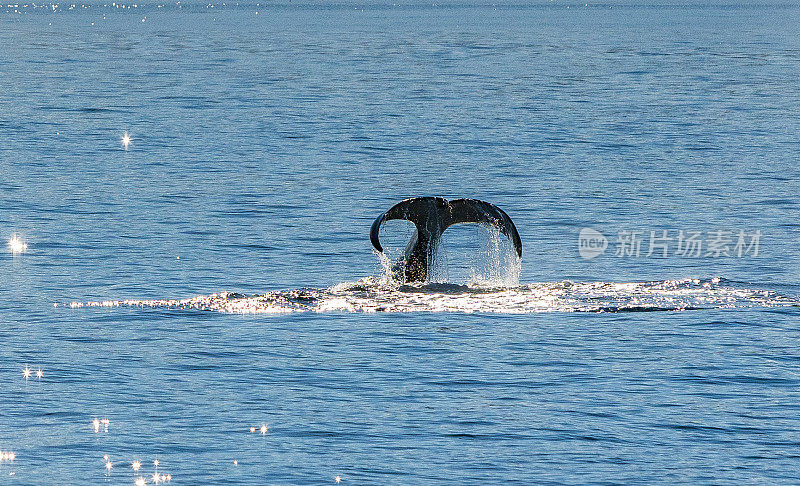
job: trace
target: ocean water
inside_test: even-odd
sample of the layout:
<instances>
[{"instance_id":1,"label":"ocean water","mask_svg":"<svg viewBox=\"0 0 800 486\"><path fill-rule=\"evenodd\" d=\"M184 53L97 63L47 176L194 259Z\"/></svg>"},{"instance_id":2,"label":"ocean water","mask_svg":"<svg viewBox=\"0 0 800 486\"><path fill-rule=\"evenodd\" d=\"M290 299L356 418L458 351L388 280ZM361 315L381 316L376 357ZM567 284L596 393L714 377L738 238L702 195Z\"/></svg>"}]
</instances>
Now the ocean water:
<instances>
[{"instance_id":1,"label":"ocean water","mask_svg":"<svg viewBox=\"0 0 800 486\"><path fill-rule=\"evenodd\" d=\"M751 5L552 2L526 4L342 3L15 3L0 7L0 346L0 452L0 484L133 484L140 475L153 485L154 459L175 484L337 484L385 484L800 483L800 138L800 6L784 4ZM389 278L369 242L369 224L401 198L428 196L483 198L503 208L515 222L525 248L519 269L504 256L503 240L476 226L454 227L445 234L433 284L406 286ZM382 239L395 258L410 234L408 223L387 222ZM578 241L587 227L606 238L606 252L587 259ZM702 235L703 251L679 253L679 233ZM731 237L722 254L710 251L714 234ZM642 238L640 253L624 246L632 231ZM736 248L740 231L749 246Z\"/></svg>"}]
</instances>

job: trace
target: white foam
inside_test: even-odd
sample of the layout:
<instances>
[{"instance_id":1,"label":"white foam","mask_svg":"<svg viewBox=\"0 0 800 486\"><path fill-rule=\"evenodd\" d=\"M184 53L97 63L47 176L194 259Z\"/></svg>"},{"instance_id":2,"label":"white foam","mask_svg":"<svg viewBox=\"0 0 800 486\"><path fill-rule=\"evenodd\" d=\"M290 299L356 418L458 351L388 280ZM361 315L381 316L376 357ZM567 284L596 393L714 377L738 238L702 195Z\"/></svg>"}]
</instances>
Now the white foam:
<instances>
[{"instance_id":1,"label":"white foam","mask_svg":"<svg viewBox=\"0 0 800 486\"><path fill-rule=\"evenodd\" d=\"M608 312L678 310L701 308L727 308L766 307L800 305L798 300L781 296L769 290L740 287L713 279L703 280L689 279L654 282L551 282L512 286L456 285L448 284L402 285L379 278L370 277L351 283L342 283L326 289L308 289L279 291L250 296L225 292L179 300L128 300L69 303L70 308L97 307L132 307L198 310L243 314L278 314L296 312L415 312L508 313L573 312Z\"/></svg>"}]
</instances>

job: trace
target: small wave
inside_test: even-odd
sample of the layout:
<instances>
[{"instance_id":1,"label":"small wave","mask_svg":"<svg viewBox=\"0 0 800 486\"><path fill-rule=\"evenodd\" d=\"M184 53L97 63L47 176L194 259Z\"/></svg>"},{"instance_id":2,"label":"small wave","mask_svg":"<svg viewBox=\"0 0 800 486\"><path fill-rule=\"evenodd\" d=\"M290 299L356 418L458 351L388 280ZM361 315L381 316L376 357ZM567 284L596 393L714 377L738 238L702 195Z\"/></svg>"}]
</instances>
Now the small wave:
<instances>
[{"instance_id":1,"label":"small wave","mask_svg":"<svg viewBox=\"0 0 800 486\"><path fill-rule=\"evenodd\" d=\"M780 295L774 291L749 288L716 278L708 279L689 279L630 283L596 282L583 283L570 281L528 284L512 287L486 287L437 283L418 285L402 285L389 283L369 276L356 282L344 283L325 289L295 289L250 296L237 293L225 292L179 300L120 300L89 302L73 302L67 305L72 308L99 307L131 307L180 309L245 314L278 314L298 312L417 312L500 313L518 314L556 312L592 312L599 313L677 311L720 308L783 307L800 305L800 301Z\"/></svg>"}]
</instances>

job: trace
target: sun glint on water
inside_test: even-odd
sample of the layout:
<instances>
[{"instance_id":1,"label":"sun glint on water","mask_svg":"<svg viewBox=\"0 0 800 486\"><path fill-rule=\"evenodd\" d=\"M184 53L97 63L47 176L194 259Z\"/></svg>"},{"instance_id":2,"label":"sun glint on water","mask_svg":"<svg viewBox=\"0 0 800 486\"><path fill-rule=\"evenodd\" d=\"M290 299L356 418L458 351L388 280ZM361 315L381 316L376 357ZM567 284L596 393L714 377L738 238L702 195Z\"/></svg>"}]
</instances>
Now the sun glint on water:
<instances>
[{"instance_id":1,"label":"sun glint on water","mask_svg":"<svg viewBox=\"0 0 800 486\"><path fill-rule=\"evenodd\" d=\"M9 239L8 243L8 247L12 254L19 254L25 252L28 248L28 244L22 240L19 236L15 234Z\"/></svg>"}]
</instances>

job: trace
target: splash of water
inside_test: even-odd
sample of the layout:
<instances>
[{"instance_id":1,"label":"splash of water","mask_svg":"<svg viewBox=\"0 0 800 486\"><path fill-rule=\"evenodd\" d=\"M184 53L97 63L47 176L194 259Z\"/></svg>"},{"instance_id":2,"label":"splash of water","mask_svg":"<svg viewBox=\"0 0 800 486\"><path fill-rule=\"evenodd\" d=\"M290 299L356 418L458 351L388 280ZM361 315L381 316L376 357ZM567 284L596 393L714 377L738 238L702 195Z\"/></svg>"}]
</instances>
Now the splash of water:
<instances>
[{"instance_id":1,"label":"splash of water","mask_svg":"<svg viewBox=\"0 0 800 486\"><path fill-rule=\"evenodd\" d=\"M386 286L390 286L398 284L402 281L402 271L403 269L393 264L391 258L384 252L378 252L374 250L372 252L378 256L381 267L381 271L379 279L379 284Z\"/></svg>"},{"instance_id":2,"label":"splash of water","mask_svg":"<svg viewBox=\"0 0 800 486\"><path fill-rule=\"evenodd\" d=\"M508 237L502 234L497 228L476 224L466 225L476 230L468 234L470 241L463 255L452 255L455 263L460 263L459 256L466 260L466 279L462 281L470 287L495 288L508 288L518 286L521 267L521 261ZM436 243L434 255L429 267L430 274L428 281L432 283L462 283L458 274L459 266L451 261L451 254L456 252L457 248L449 249L447 244L441 240Z\"/></svg>"},{"instance_id":3,"label":"splash of water","mask_svg":"<svg viewBox=\"0 0 800 486\"><path fill-rule=\"evenodd\" d=\"M262 295L248 296L227 292L179 300L126 300L95 302L74 302L68 305L72 308L101 307L109 308L124 307L195 310L245 314L260 313L321 312L420 312L501 313L592 312L680 311L694 309L772 307L800 306L800 299L787 297L770 290L752 288L718 278L619 283L609 282L558 282L536 283L504 288L489 288L437 283L427 284L401 285L372 276L352 283L343 283L327 289L304 289L270 292Z\"/></svg>"},{"instance_id":4,"label":"splash of water","mask_svg":"<svg viewBox=\"0 0 800 486\"><path fill-rule=\"evenodd\" d=\"M448 261L448 255L446 248L441 239L438 239L431 242L431 252L429 256L428 267L428 274L427 278L429 283L448 283L450 280L450 275Z\"/></svg>"},{"instance_id":5,"label":"splash of water","mask_svg":"<svg viewBox=\"0 0 800 486\"><path fill-rule=\"evenodd\" d=\"M475 264L470 269L470 276L469 285L473 286L494 288L499 287L509 288L518 286L521 269L521 259L516 252L508 238L497 229L492 227L487 227L485 233L488 237L485 243L486 250L485 257L475 260Z\"/></svg>"}]
</instances>

